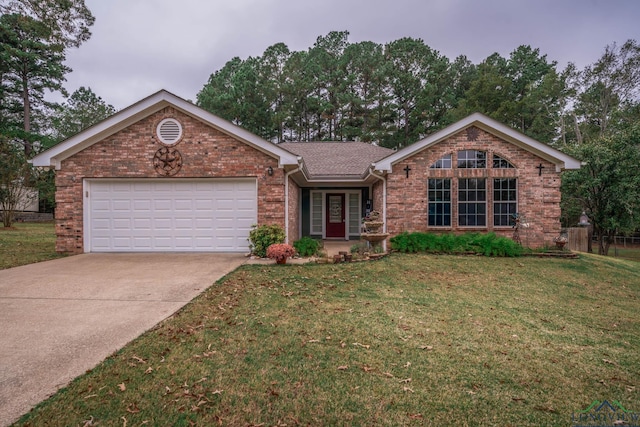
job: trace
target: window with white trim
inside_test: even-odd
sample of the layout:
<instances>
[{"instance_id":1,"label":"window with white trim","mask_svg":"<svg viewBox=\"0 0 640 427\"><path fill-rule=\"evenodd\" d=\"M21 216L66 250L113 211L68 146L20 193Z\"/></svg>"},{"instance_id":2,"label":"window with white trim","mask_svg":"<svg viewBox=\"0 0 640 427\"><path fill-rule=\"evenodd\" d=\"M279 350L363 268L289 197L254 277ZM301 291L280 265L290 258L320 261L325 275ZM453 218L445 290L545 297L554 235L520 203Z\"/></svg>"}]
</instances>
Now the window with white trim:
<instances>
[{"instance_id":1,"label":"window with white trim","mask_svg":"<svg viewBox=\"0 0 640 427\"><path fill-rule=\"evenodd\" d=\"M515 167L507 160L500 156L494 153L493 158L493 168L498 169L511 169Z\"/></svg>"},{"instance_id":2,"label":"window with white trim","mask_svg":"<svg viewBox=\"0 0 640 427\"><path fill-rule=\"evenodd\" d=\"M451 179L447 178L428 179L428 226L451 226Z\"/></svg>"},{"instance_id":3,"label":"window with white trim","mask_svg":"<svg viewBox=\"0 0 640 427\"><path fill-rule=\"evenodd\" d=\"M452 156L450 153L445 155L439 159L430 166L430 169L451 169L452 167Z\"/></svg>"},{"instance_id":4,"label":"window with white trim","mask_svg":"<svg viewBox=\"0 0 640 427\"><path fill-rule=\"evenodd\" d=\"M517 211L517 178L495 178L493 181L493 208L494 226L510 226L512 221L512 217Z\"/></svg>"},{"instance_id":5,"label":"window with white trim","mask_svg":"<svg viewBox=\"0 0 640 427\"><path fill-rule=\"evenodd\" d=\"M360 197L360 193L350 193L348 196L349 225L349 235L359 235L360 233L361 214Z\"/></svg>"},{"instance_id":6,"label":"window with white trim","mask_svg":"<svg viewBox=\"0 0 640 427\"><path fill-rule=\"evenodd\" d=\"M458 180L458 225L462 227L486 227L486 178L462 178Z\"/></svg>"},{"instance_id":7,"label":"window with white trim","mask_svg":"<svg viewBox=\"0 0 640 427\"><path fill-rule=\"evenodd\" d=\"M323 193L319 192L311 192L311 234L322 234L323 218Z\"/></svg>"},{"instance_id":8,"label":"window with white trim","mask_svg":"<svg viewBox=\"0 0 640 427\"><path fill-rule=\"evenodd\" d=\"M477 150L463 150L458 152L457 165L458 168L486 169L486 152Z\"/></svg>"}]
</instances>

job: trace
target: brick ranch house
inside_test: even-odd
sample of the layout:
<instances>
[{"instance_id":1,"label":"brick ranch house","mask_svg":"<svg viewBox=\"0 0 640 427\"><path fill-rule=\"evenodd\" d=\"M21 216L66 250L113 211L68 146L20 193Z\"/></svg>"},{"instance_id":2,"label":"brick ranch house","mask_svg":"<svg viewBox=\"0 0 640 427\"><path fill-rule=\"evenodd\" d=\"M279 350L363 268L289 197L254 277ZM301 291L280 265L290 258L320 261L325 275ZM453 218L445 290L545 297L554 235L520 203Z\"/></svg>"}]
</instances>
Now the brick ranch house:
<instances>
[{"instance_id":1,"label":"brick ranch house","mask_svg":"<svg viewBox=\"0 0 640 427\"><path fill-rule=\"evenodd\" d=\"M580 168L577 160L481 114L472 115L398 151L358 142L273 144L166 91L159 91L33 158L34 166L56 168L56 217L57 251L66 253L179 251L248 252L248 234L253 223L283 225L290 243L305 235L325 239L359 239L362 217L371 209L381 212L386 231L392 235L405 231L463 232L476 231L511 235L510 214L518 212L528 218L529 246L549 245L560 230L560 183L562 170Z\"/></svg>"}]
</instances>

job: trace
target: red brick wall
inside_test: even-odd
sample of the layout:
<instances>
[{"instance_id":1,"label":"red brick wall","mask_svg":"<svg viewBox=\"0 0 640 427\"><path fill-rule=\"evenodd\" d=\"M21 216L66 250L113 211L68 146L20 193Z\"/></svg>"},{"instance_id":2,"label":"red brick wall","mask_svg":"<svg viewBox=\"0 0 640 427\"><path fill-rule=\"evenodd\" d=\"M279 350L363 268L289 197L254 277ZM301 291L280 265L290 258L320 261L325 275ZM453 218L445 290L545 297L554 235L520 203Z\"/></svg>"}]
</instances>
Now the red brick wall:
<instances>
[{"instance_id":1,"label":"red brick wall","mask_svg":"<svg viewBox=\"0 0 640 427\"><path fill-rule=\"evenodd\" d=\"M163 118L172 117L179 121L183 128L183 138L176 146L183 158L183 168L175 175L163 179L233 177L253 177L257 179L258 213L258 224L278 224L284 227L284 174L276 159L267 155L172 108L168 107L118 132L65 160L56 176L56 214L57 252L83 253L83 179L116 177L139 178L160 178L153 165L153 158L156 151L163 146L156 140L155 131L157 125ZM266 174L268 166L273 167L273 177ZM297 217L297 211L293 211L291 217Z\"/></svg>"},{"instance_id":2,"label":"red brick wall","mask_svg":"<svg viewBox=\"0 0 640 427\"><path fill-rule=\"evenodd\" d=\"M289 179L288 200L289 224L287 232L288 232L288 243L291 244L300 238L300 217L299 213L300 199L300 190L297 184L290 178Z\"/></svg>"},{"instance_id":3,"label":"red brick wall","mask_svg":"<svg viewBox=\"0 0 640 427\"><path fill-rule=\"evenodd\" d=\"M384 199L383 195L384 187L383 181L378 181L373 185L372 192L372 209L379 212L381 216L381 222L384 215Z\"/></svg>"},{"instance_id":4,"label":"red brick wall","mask_svg":"<svg viewBox=\"0 0 640 427\"><path fill-rule=\"evenodd\" d=\"M522 241L525 246L537 247L554 244L552 240L560 231L560 173L555 171L555 165L535 155L486 132L479 130L476 140L470 141L465 130L395 165L392 173L388 175L387 190L387 229L392 235L405 231L433 231L454 232L477 231L494 231L498 234L511 237L513 233L512 227L493 227L493 178L502 177L517 177L518 212L528 219L530 228L521 232ZM482 177L487 178L487 227L457 227L457 195L458 185L457 178ZM452 205L452 227L428 227L428 178L452 177ZM456 154L460 150L479 150L487 152L487 169L456 169ZM452 153L453 169L428 169L432 164L447 153ZM492 169L492 159L494 153L511 162L516 169ZM404 169L407 165L412 169L407 179ZM540 177L537 167L541 162L544 168Z\"/></svg>"}]
</instances>

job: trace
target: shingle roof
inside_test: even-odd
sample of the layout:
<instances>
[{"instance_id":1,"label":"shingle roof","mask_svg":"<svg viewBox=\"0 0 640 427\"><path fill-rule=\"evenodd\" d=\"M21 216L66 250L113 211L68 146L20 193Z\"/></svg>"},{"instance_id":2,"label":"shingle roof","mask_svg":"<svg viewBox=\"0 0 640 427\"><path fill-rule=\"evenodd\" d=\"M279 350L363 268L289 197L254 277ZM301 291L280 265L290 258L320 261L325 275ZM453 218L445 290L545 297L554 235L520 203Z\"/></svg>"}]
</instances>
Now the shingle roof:
<instances>
[{"instance_id":1,"label":"shingle roof","mask_svg":"<svg viewBox=\"0 0 640 427\"><path fill-rule=\"evenodd\" d=\"M303 158L308 173L312 176L324 176L359 177L363 175L371 164L393 153L394 150L361 142L291 142L278 144L279 147L284 149Z\"/></svg>"}]
</instances>

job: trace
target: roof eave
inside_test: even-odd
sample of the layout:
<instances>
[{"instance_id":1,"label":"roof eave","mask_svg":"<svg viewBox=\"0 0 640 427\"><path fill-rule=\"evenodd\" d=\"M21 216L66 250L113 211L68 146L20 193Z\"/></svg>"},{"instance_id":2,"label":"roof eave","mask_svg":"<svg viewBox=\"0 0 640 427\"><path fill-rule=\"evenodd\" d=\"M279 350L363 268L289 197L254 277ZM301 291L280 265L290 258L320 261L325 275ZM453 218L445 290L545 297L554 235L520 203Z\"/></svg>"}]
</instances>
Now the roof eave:
<instances>
[{"instance_id":1,"label":"roof eave","mask_svg":"<svg viewBox=\"0 0 640 427\"><path fill-rule=\"evenodd\" d=\"M268 155L278 158L280 168L286 165L297 165L297 156L260 137L197 106L165 90L161 90L124 109L108 118L47 150L35 156L32 160L32 165L40 167L53 167L59 169L63 160L144 118L163 108L170 106L200 121L255 148Z\"/></svg>"},{"instance_id":2,"label":"roof eave","mask_svg":"<svg viewBox=\"0 0 640 427\"><path fill-rule=\"evenodd\" d=\"M566 169L576 169L580 168L580 162L576 159L551 147L525 135L491 118L480 113L474 113L407 147L396 152L377 162L375 166L375 170L388 173L392 171L393 165L431 146L436 144L461 131L471 126L476 126L538 156L555 164L557 170Z\"/></svg>"}]
</instances>

